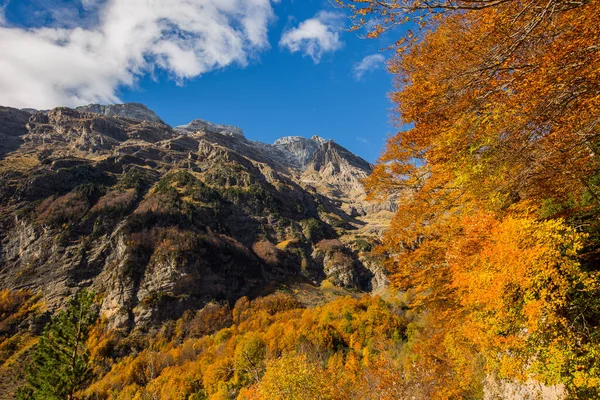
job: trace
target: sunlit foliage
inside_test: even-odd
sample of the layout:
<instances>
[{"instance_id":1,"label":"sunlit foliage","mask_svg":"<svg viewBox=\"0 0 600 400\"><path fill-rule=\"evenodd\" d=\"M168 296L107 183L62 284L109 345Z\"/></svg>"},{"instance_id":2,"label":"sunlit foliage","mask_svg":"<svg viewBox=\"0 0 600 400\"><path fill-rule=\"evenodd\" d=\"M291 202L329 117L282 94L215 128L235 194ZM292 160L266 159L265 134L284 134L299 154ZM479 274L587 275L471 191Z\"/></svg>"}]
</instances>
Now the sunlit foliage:
<instances>
[{"instance_id":1,"label":"sunlit foliage","mask_svg":"<svg viewBox=\"0 0 600 400\"><path fill-rule=\"evenodd\" d=\"M40 300L39 294L26 290L2 290L0 294L0 392L12 396L17 388L15 384L21 382L25 366L23 361L37 341L33 325L44 309L44 305ZM24 330L24 325L30 328Z\"/></svg>"},{"instance_id":2,"label":"sunlit foliage","mask_svg":"<svg viewBox=\"0 0 600 400\"><path fill-rule=\"evenodd\" d=\"M356 15L356 29L366 28L372 38L407 22L413 30L396 43L396 57L389 62L389 70L396 75L396 90L391 96L398 111L398 123L408 127L390 138L375 171L365 182L372 198L401 192L401 205L379 250L387 255L394 285L405 291L411 311L421 316L410 343L415 369L428 369L434 389L432 397L481 397L485 377L491 375L523 381L531 379L548 384L565 384L572 397L592 398L600 395L599 351L600 303L598 249L599 182L600 108L600 3L596 1L448 1L425 2L409 0L372 1L357 0L340 2Z\"/></svg>"},{"instance_id":3,"label":"sunlit foliage","mask_svg":"<svg viewBox=\"0 0 600 400\"><path fill-rule=\"evenodd\" d=\"M368 391L378 388L382 391L390 385L399 386L396 382L386 380L386 375L393 374L395 369L383 368L390 359L398 360L406 340L407 321L399 301L390 302L377 298L365 297L361 299L342 298L314 309L305 309L289 295L276 294L251 301L242 297L229 312L230 326L211 331L205 328L206 336L192 334L189 316L177 322L175 332L169 334L161 333L149 341L141 352L128 355L105 368L105 375L90 386L83 394L95 399L142 399L149 398L172 399L351 399L380 398L377 391ZM211 312L199 311L196 322L206 327L213 313L221 314L226 308L211 307ZM402 366L398 363L395 371L402 371ZM110 337L110 331L101 334Z\"/></svg>"}]
</instances>

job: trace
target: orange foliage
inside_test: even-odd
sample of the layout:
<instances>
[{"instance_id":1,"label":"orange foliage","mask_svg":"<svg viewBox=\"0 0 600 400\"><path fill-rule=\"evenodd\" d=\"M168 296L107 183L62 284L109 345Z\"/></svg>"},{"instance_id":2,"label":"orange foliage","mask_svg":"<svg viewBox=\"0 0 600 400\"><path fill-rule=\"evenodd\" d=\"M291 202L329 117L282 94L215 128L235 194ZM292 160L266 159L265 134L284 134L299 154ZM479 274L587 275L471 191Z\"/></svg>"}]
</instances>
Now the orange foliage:
<instances>
[{"instance_id":1,"label":"orange foliage","mask_svg":"<svg viewBox=\"0 0 600 400\"><path fill-rule=\"evenodd\" d=\"M387 255L393 283L406 293L411 310L421 315L420 323L411 325L412 370L431 372L422 382L432 384L431 398L481 397L483 380L488 373L523 380L533 379L551 384L564 383L573 397L590 398L600 395L600 339L596 333L600 327L598 256L600 245L597 219L600 212L600 165L597 155L600 144L600 29L600 1L571 2L560 0L545 2L446 1L424 2L410 0L372 1L348 1L359 25L372 27L374 37L386 29L408 21L422 20L419 32L397 43L397 56L388 66L396 76L396 91L392 94L399 116L398 123L409 127L389 139L385 152L366 183L371 199L401 192L401 204L379 251Z\"/></svg>"},{"instance_id":2,"label":"orange foliage","mask_svg":"<svg viewBox=\"0 0 600 400\"><path fill-rule=\"evenodd\" d=\"M38 301L40 297L28 290L2 290L0 293L0 334L10 330L16 324L20 322L27 316L40 309L41 305Z\"/></svg>"},{"instance_id":3,"label":"orange foliage","mask_svg":"<svg viewBox=\"0 0 600 400\"><path fill-rule=\"evenodd\" d=\"M38 340L33 333L27 330L23 330L21 324L39 317L44 305L40 301L40 296L28 290L1 290L0 295L0 393L9 396L14 392L23 381L25 364L21 362L25 355Z\"/></svg>"},{"instance_id":4,"label":"orange foliage","mask_svg":"<svg viewBox=\"0 0 600 400\"><path fill-rule=\"evenodd\" d=\"M377 392L367 393L366 387L385 389L394 383L380 379L382 360L391 358L391 353L400 354L406 325L400 305L365 296L360 300L348 298L340 299L315 309L304 309L291 296L276 294L252 301L242 298L230 312L234 325L201 337L176 336L173 341L159 335L140 354L127 356L106 369L106 374L87 389L86 395L100 399L140 398L183 399L218 399L287 398L312 399L379 399Z\"/></svg>"}]
</instances>

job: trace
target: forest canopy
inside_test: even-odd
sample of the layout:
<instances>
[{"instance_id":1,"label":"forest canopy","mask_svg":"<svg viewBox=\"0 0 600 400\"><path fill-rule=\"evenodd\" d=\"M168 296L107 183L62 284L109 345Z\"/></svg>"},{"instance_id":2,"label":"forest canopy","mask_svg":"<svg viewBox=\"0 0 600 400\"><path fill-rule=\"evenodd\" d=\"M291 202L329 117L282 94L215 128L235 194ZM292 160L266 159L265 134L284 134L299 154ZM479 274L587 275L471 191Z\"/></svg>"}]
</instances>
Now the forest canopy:
<instances>
[{"instance_id":1,"label":"forest canopy","mask_svg":"<svg viewBox=\"0 0 600 400\"><path fill-rule=\"evenodd\" d=\"M508 386L526 393L533 383L574 399L600 398L600 73L600 0L336 0L353 18L352 30L370 38L394 38L387 70L395 77L391 97L397 129L364 185L371 201L386 200L385 215L394 215L386 232L378 238L379 225L367 234L345 220L346 213L308 184L310 191L258 159L245 158L233 136L202 132L202 141L188 143L185 136L160 141L173 153L146 152L154 161L113 176L113 161L97 161L111 170L96 176L82 160L65 160L75 166L58 170L87 182L31 202L23 214L14 214L16 224L33 217L33 230L55 233L43 251L79 260L61 292L46 303L47 292L22 289L0 290L0 396L28 399L198 400L315 399L485 399ZM97 292L80 291L68 303L62 300L93 283L88 276L100 272L98 257L114 249L117 255L105 259L111 280ZM36 260L19 272L28 274L59 265ZM83 113L59 109L49 112L55 119L76 115L81 126ZM130 279L117 295L106 299L106 289ZM87 228L91 235L76 248L76 236ZM99 128L124 133L105 121ZM160 158L176 160L153 169ZM100 314L107 302L117 312ZM98 237L111 238L95 251ZM341 157L340 149L322 158ZM363 292L372 288L378 282L376 295ZM100 175L110 186L96 185ZM24 248L14 245L14 259ZM363 212L352 207L346 210L353 215ZM141 164L136 155L123 158ZM60 165L45 158L39 164ZM123 229L122 240L111 232ZM117 118L124 126L134 122Z\"/></svg>"},{"instance_id":2,"label":"forest canopy","mask_svg":"<svg viewBox=\"0 0 600 400\"><path fill-rule=\"evenodd\" d=\"M399 125L411 126L390 138L374 172L365 182L372 198L401 193L403 200L379 251L388 255L388 268L394 272L393 284L409 294L409 306L423 315L426 322L414 350L416 363L435 370L436 394L439 398L472 396L484 373L523 382L532 379L551 385L565 384L571 396L585 398L600 396L599 351L599 209L600 59L600 3L596 1L398 1L339 1L353 12L356 30L367 29L367 36L393 35L397 26L405 24L413 29L395 44L396 55L389 63L389 70L396 76L395 91L390 95L396 107Z\"/></svg>"}]
</instances>

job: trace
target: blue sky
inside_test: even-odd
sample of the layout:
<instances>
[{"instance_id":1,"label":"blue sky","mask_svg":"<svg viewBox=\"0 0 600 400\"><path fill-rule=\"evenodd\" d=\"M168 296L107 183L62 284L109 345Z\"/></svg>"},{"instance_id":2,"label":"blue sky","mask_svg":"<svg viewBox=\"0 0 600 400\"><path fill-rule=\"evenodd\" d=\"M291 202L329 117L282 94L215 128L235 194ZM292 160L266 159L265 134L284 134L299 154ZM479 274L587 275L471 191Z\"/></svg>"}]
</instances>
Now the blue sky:
<instances>
[{"instance_id":1,"label":"blue sky","mask_svg":"<svg viewBox=\"0 0 600 400\"><path fill-rule=\"evenodd\" d=\"M245 49L233 51L228 41L225 48L232 53L230 59L194 62L185 57L167 56L150 47L164 46L155 37L145 49L139 49L142 58L106 66L118 58L119 47L102 47L103 54L89 60L74 47L68 53L61 53L67 40L71 47L79 44L78 28L94 32L106 29L108 22L101 22L109 2L117 3L122 0L78 1L68 0L5 0L4 17L0 16L0 41L5 37L25 41L21 48L27 47L54 59L74 57L70 64L51 63L46 69L31 69L54 83L49 90L45 83L30 87L27 96L10 92L9 82L3 83L9 93L0 99L3 105L40 107L34 103L39 99L41 105L63 102L70 106L96 100L103 103L116 101L145 103L171 125L184 124L196 118L243 127L247 138L270 143L279 137L291 135L306 136L318 135L335 141L373 163L382 150L386 137L396 131L389 125L391 104L386 96L392 88L391 76L383 69L382 56L389 57L389 53L380 50L387 45L386 39L366 40L340 28L350 23L329 1L309 0L282 0L278 3L270 3L266 0L253 0L264 13L257 16L254 8L246 10L252 23L265 19L264 24L256 23L248 33L240 34ZM295 40L310 30L310 20L315 28L328 27L328 32L317 31L323 39ZM189 21L179 21L175 15L174 21L192 36L203 35L208 19L201 28L189 28ZM205 58L207 43L192 45L197 58ZM179 33L177 38L166 38L186 50L191 47L181 40L187 33ZM60 48L46 46L47 36L60 36ZM99 69L89 76L80 72L90 64ZM22 62L16 56L6 55L5 64ZM356 67L366 58L372 63L363 63L362 75L358 76ZM265 27L265 36L253 40L253 32L258 32ZM245 24L244 19L230 23L235 32L239 31L237 24ZM214 18L230 17L227 10L215 14ZM125 8L114 5L120 16L126 14ZM110 41L110 35L102 34L100 40ZM93 81L98 76L98 84L88 85L86 80ZM11 71L28 70L20 65ZM111 30L119 30L121 25L111 25ZM36 90L45 95L36 97ZM39 28L49 28L50 34ZM134 0L142 5L145 0Z\"/></svg>"}]
</instances>

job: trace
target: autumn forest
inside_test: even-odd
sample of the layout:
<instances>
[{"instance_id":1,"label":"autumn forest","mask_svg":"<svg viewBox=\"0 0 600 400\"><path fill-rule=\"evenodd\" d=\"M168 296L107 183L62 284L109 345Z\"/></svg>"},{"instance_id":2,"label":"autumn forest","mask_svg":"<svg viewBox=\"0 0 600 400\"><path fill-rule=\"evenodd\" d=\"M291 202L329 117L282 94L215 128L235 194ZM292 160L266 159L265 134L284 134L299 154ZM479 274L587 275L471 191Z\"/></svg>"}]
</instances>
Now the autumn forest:
<instances>
[{"instance_id":1,"label":"autumn forest","mask_svg":"<svg viewBox=\"0 0 600 400\"><path fill-rule=\"evenodd\" d=\"M96 194L80 192L49 206L43 202L31 209L44 224L54 223L50 215L60 215L56 229L70 230L78 214L111 208L111 219L138 201L150 212L167 214L170 219L155 229L135 211L139 228L126 236L136 245L131 260L148 249L156 258L186 260L210 254L210 247L233 254L223 258L223 265L239 265L257 257L266 265L302 265L303 274L309 264L301 246L313 246L315 254L335 265L356 263L352 257L382 263L390 283L373 294L337 288L324 280L320 288L327 301L302 301L299 287L285 284L267 292L248 289L235 299L209 301L201 310L190 309L149 329L118 329L100 309L103 291L83 289L45 320L32 317L44 313L46 301L36 290L15 288L0 291L0 391L13 391L17 399L213 400L240 399L514 399L537 398L600 399L600 154L600 0L335 0L336 6L351 15L349 29L367 40L394 37L386 67L395 80L390 95L397 134L391 135L371 174L361 181L372 204L393 200L397 205L388 227L378 238L364 237L350 251L324 226L345 227L325 202L288 211L260 183L250 180L247 188L220 193L195 178L204 171L183 172L161 181L140 201L150 178L137 174L135 184L118 183L113 194L86 204ZM182 232L194 224L199 209L225 200L250 207L245 213L268 214L285 221L286 242L267 230L249 251L209 228L197 236ZM249 166L235 170L222 182L243 181ZM144 300L146 307L172 300L157 292ZM308 213L312 206L317 217L296 222L294 213ZM243 281L254 272L248 266Z\"/></svg>"}]
</instances>

